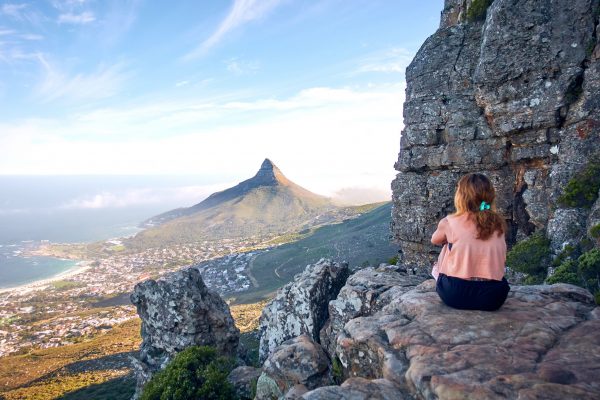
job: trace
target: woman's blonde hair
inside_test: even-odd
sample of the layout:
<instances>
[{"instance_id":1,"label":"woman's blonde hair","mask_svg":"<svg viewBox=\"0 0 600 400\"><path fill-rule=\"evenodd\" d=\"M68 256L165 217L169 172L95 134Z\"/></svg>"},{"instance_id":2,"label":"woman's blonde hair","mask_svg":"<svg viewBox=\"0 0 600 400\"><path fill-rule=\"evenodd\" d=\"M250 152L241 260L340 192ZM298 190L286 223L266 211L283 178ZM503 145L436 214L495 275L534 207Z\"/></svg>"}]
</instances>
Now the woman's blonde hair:
<instances>
[{"instance_id":1,"label":"woman's blonde hair","mask_svg":"<svg viewBox=\"0 0 600 400\"><path fill-rule=\"evenodd\" d=\"M477 239L486 240L496 231L499 235L506 233L506 221L496 212L495 197L495 191L491 182L485 175L477 173L472 173L464 176L459 180L454 198L454 203L456 210L455 215L461 215L467 213L473 218L476 225L478 234Z\"/></svg>"}]
</instances>

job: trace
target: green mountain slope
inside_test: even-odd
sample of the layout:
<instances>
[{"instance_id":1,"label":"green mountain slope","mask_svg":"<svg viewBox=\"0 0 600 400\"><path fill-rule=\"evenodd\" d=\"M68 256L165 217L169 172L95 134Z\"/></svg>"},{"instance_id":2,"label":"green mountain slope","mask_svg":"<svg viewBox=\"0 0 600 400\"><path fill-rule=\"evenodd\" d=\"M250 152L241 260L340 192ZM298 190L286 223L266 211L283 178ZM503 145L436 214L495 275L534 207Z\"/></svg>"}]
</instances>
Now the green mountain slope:
<instances>
[{"instance_id":1,"label":"green mountain slope","mask_svg":"<svg viewBox=\"0 0 600 400\"><path fill-rule=\"evenodd\" d=\"M397 254L398 247L390 242L391 203L386 203L360 216L342 223L329 225L318 228L301 240L279 246L270 250L259 253L251 262L250 273L258 287L251 288L249 291L234 295L239 303L251 302L264 298L277 289L293 279L294 275L301 272L307 265L315 262L324 257L328 257L338 261L348 261L351 268L369 265L377 265L388 260Z\"/></svg>"}]
</instances>

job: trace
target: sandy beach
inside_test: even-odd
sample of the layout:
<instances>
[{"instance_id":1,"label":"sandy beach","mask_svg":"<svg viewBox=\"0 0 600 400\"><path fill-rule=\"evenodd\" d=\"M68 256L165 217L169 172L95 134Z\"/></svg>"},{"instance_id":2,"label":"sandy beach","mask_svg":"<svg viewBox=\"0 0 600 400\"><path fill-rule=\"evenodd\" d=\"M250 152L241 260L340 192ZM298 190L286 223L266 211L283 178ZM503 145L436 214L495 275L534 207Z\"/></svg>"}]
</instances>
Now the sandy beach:
<instances>
[{"instance_id":1,"label":"sandy beach","mask_svg":"<svg viewBox=\"0 0 600 400\"><path fill-rule=\"evenodd\" d=\"M74 267L48 278L17 286L6 288L0 288L0 294L10 293L11 294L24 294L36 290L40 290L45 288L52 282L69 278L84 272L91 268L91 261L79 261Z\"/></svg>"}]
</instances>

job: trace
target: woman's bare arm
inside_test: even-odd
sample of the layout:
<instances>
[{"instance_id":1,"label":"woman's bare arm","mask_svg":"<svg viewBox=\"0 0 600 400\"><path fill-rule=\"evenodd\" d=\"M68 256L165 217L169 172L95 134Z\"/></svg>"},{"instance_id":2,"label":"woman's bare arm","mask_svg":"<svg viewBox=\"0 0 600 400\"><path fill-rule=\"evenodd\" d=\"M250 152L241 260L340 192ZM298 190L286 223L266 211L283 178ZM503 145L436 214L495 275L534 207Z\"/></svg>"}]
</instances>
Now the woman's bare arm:
<instances>
[{"instance_id":1,"label":"woman's bare arm","mask_svg":"<svg viewBox=\"0 0 600 400\"><path fill-rule=\"evenodd\" d=\"M443 245L447 243L448 241L446 234L446 230L448 225L446 218L443 218L438 224L438 226L436 230L433 234L431 239L431 243L435 245Z\"/></svg>"}]
</instances>

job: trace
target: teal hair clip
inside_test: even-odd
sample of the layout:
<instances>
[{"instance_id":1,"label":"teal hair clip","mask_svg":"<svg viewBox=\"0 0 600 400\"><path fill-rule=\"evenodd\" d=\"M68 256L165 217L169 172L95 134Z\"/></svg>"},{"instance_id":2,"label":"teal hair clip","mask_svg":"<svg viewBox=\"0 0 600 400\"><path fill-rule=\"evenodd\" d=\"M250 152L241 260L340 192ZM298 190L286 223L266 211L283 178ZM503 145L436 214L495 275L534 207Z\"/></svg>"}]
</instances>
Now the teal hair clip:
<instances>
[{"instance_id":1,"label":"teal hair clip","mask_svg":"<svg viewBox=\"0 0 600 400\"><path fill-rule=\"evenodd\" d=\"M491 206L489 205L491 204L484 202L486 201L482 201L480 205L480 211L489 210Z\"/></svg>"}]
</instances>

